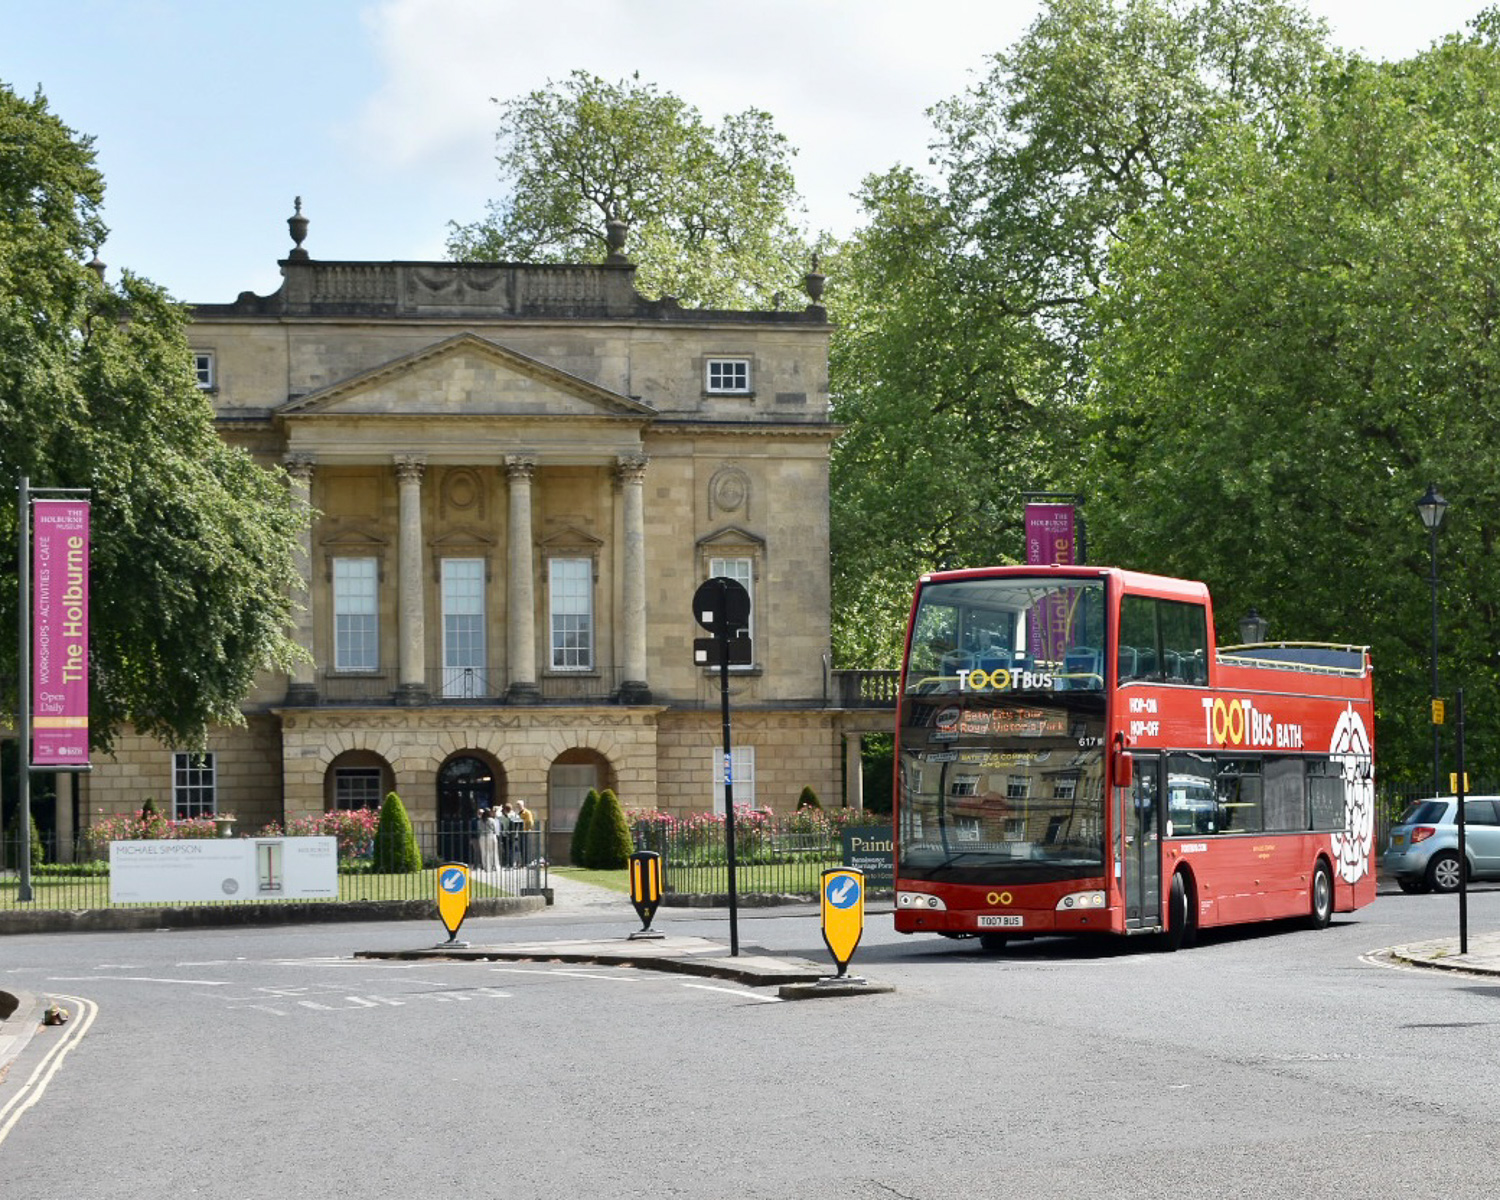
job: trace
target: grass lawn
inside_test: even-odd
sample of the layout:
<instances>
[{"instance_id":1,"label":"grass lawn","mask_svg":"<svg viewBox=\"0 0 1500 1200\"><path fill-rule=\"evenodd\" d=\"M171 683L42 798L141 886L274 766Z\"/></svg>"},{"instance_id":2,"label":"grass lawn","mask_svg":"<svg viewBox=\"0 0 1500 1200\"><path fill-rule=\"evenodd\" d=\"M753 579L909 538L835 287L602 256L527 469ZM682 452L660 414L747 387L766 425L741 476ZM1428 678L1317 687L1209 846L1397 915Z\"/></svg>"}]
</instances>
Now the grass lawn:
<instances>
[{"instance_id":1,"label":"grass lawn","mask_svg":"<svg viewBox=\"0 0 1500 1200\"><path fill-rule=\"evenodd\" d=\"M790 862L773 864L738 864L736 870L736 893L772 893L816 896L819 892L821 871L837 863ZM665 883L669 891L684 894L721 894L729 891L727 866L682 867L669 865L665 869ZM627 871L593 871L581 867L550 867L551 874L576 879L629 895L629 884Z\"/></svg>"},{"instance_id":2,"label":"grass lawn","mask_svg":"<svg viewBox=\"0 0 1500 1200\"><path fill-rule=\"evenodd\" d=\"M550 866L549 874L585 882L627 895L629 894L629 885L628 872L624 870L594 870L578 867Z\"/></svg>"}]
</instances>

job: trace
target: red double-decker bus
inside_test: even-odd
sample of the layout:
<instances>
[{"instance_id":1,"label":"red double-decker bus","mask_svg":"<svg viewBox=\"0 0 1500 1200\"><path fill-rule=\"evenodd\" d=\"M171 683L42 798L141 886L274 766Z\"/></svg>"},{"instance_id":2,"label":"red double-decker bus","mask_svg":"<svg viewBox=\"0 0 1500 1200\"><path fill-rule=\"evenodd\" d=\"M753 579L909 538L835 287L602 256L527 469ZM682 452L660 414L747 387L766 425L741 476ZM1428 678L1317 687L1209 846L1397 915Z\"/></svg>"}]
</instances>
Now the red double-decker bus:
<instances>
[{"instance_id":1,"label":"red double-decker bus","mask_svg":"<svg viewBox=\"0 0 1500 1200\"><path fill-rule=\"evenodd\" d=\"M1099 932L1155 936L1161 947L1175 949L1209 926L1301 916L1316 928L1371 901L1375 893L1372 675L1366 647L1284 642L1217 648L1209 590L1199 583L1110 568L1026 566L935 572L919 580L908 625L897 726L895 929L979 938L991 950L1014 938Z\"/></svg>"}]
</instances>

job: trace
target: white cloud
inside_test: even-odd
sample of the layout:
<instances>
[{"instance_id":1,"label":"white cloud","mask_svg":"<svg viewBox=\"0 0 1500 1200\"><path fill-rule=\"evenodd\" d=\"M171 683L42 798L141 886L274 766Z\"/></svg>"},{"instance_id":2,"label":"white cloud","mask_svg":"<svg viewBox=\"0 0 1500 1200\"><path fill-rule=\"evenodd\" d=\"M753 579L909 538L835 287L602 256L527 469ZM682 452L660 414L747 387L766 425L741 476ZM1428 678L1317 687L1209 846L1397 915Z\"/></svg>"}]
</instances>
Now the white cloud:
<instances>
[{"instance_id":1,"label":"white cloud","mask_svg":"<svg viewBox=\"0 0 1500 1200\"><path fill-rule=\"evenodd\" d=\"M799 150L795 168L813 223L845 234L857 223L853 193L865 175L901 162L924 167L930 130L926 108L964 88L992 53L1013 41L1034 13L1035 5L952 0L924 4L803 0L763 0L751 5L682 0L564 0L548 5L512 0L389 0L365 14L384 79L365 107L361 121L363 145L391 171L423 171L469 190L483 183L486 197L494 195L493 136L500 115L489 99L519 96L579 68L613 80L634 73L689 102L711 120L755 106L772 112L779 128Z\"/></svg>"}]
</instances>

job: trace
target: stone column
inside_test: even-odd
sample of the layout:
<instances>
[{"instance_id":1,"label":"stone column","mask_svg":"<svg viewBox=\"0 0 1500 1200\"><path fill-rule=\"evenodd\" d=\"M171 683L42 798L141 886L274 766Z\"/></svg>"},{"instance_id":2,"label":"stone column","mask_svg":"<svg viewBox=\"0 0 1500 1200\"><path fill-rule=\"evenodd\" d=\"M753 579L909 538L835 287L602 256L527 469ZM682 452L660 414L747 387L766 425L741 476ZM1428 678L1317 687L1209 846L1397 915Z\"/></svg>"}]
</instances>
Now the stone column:
<instances>
[{"instance_id":1,"label":"stone column","mask_svg":"<svg viewBox=\"0 0 1500 1200\"><path fill-rule=\"evenodd\" d=\"M398 602L399 652L398 695L403 703L423 703L427 697L425 677L425 633L421 486L426 460L420 456L405 455L394 457L399 489L399 569Z\"/></svg>"},{"instance_id":2,"label":"stone column","mask_svg":"<svg viewBox=\"0 0 1500 1200\"><path fill-rule=\"evenodd\" d=\"M845 733L845 806L855 811L863 811L862 751L862 734L856 733Z\"/></svg>"},{"instance_id":3,"label":"stone column","mask_svg":"<svg viewBox=\"0 0 1500 1200\"><path fill-rule=\"evenodd\" d=\"M506 697L509 703L536 703L541 699L536 679L535 592L532 514L532 483L536 467L535 456L516 455L507 457L505 462L509 483L507 610L507 656L510 682Z\"/></svg>"},{"instance_id":4,"label":"stone column","mask_svg":"<svg viewBox=\"0 0 1500 1200\"><path fill-rule=\"evenodd\" d=\"M651 697L647 677L646 650L646 576L644 510L644 477L648 458L644 455L622 455L617 460L617 480L623 495L623 544L621 633L623 674L619 694L622 704L649 704Z\"/></svg>"},{"instance_id":5,"label":"stone column","mask_svg":"<svg viewBox=\"0 0 1500 1200\"><path fill-rule=\"evenodd\" d=\"M314 462L310 455L288 455L283 462L289 477L290 493L294 505L302 515L304 523L299 533L295 558L301 586L293 598L295 609L293 639L307 657L295 663L291 670L286 700L289 705L315 704L317 699L316 664L314 657L314 617L312 605L313 547L311 492Z\"/></svg>"}]
</instances>

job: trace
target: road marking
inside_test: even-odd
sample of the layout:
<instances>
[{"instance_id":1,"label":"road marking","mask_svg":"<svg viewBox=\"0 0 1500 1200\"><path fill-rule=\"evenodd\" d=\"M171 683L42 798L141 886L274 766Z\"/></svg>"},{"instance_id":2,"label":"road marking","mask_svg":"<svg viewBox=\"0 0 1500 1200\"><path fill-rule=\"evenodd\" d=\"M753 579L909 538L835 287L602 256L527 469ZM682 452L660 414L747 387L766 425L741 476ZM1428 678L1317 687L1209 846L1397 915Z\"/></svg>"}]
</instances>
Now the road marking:
<instances>
[{"instance_id":1,"label":"road marking","mask_svg":"<svg viewBox=\"0 0 1500 1200\"><path fill-rule=\"evenodd\" d=\"M763 995L739 989L694 983L681 983L683 987L724 993L744 999L749 999L763 1002L782 1003L780 996Z\"/></svg>"},{"instance_id":2,"label":"road marking","mask_svg":"<svg viewBox=\"0 0 1500 1200\"><path fill-rule=\"evenodd\" d=\"M80 1018L65 1029L58 1041L47 1053L27 1081L10 1100L0 1107L0 1145L4 1142L22 1114L38 1102L68 1053L81 1041L97 1015L98 1007L94 1002L80 997L60 995L55 998L76 1006Z\"/></svg>"},{"instance_id":3,"label":"road marking","mask_svg":"<svg viewBox=\"0 0 1500 1200\"><path fill-rule=\"evenodd\" d=\"M578 971L549 968L525 968L491 967L492 972L520 974L531 976L544 975L607 981L640 982L643 976L633 974L617 974L609 975Z\"/></svg>"},{"instance_id":4,"label":"road marking","mask_svg":"<svg viewBox=\"0 0 1500 1200\"><path fill-rule=\"evenodd\" d=\"M111 981L129 981L216 987L221 986L229 986L229 981L220 980L183 979L159 977L109 976L53 977L48 978L48 982Z\"/></svg>"}]
</instances>

